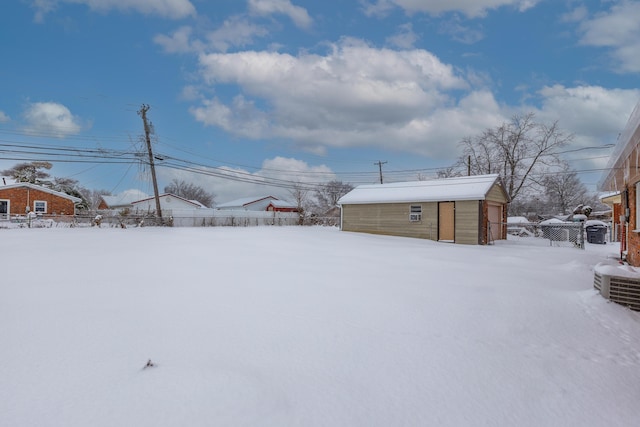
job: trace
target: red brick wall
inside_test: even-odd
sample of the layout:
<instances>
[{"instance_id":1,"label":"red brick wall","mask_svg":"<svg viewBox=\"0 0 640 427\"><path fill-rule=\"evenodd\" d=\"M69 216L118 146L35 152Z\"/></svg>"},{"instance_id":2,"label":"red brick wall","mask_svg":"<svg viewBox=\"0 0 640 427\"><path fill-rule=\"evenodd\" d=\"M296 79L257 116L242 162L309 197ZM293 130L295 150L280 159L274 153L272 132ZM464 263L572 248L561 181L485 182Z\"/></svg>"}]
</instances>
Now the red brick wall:
<instances>
[{"instance_id":1,"label":"red brick wall","mask_svg":"<svg viewBox=\"0 0 640 427\"><path fill-rule=\"evenodd\" d=\"M640 233L631 231L636 229L636 220L638 213L636 209L636 192L635 185L629 185L627 189L628 191L628 196L630 213L629 218L629 227L627 251L627 261L633 266L640 266Z\"/></svg>"},{"instance_id":2,"label":"red brick wall","mask_svg":"<svg viewBox=\"0 0 640 427\"><path fill-rule=\"evenodd\" d=\"M482 213L481 215L482 221L480 229L481 229L481 233L479 237L479 245L487 245L488 227L488 203L485 201L480 201L481 205Z\"/></svg>"},{"instance_id":3,"label":"red brick wall","mask_svg":"<svg viewBox=\"0 0 640 427\"><path fill-rule=\"evenodd\" d=\"M72 215L75 214L75 209L74 204L71 200L42 191L26 187L3 189L0 186L0 199L6 199L10 200L10 215L24 215L27 204L32 212L34 209L34 201L47 201L46 214Z\"/></svg>"},{"instance_id":4,"label":"red brick wall","mask_svg":"<svg viewBox=\"0 0 640 427\"><path fill-rule=\"evenodd\" d=\"M489 206L487 201L481 201L482 217L482 223L480 227L481 233L479 240L479 244L483 245L487 244L488 228L489 217L488 210L488 206ZM501 228L501 233L502 239L506 239L507 233L507 205L504 205L502 209ZM492 228L498 226L497 224L491 224Z\"/></svg>"}]
</instances>

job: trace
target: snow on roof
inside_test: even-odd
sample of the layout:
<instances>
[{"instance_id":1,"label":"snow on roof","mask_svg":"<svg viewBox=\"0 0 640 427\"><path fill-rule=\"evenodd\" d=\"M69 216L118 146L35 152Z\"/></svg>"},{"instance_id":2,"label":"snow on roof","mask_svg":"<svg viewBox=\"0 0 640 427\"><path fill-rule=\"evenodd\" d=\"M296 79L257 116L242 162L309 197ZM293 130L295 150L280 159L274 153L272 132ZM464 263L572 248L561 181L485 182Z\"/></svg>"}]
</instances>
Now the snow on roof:
<instances>
[{"instance_id":1,"label":"snow on roof","mask_svg":"<svg viewBox=\"0 0 640 427\"><path fill-rule=\"evenodd\" d=\"M276 199L270 201L270 204L278 208L295 208L298 206L295 204L284 200L280 200Z\"/></svg>"},{"instance_id":2,"label":"snow on roof","mask_svg":"<svg viewBox=\"0 0 640 427\"><path fill-rule=\"evenodd\" d=\"M640 128L640 101L637 102L623 130L619 135L613 151L610 156L607 166L598 184L598 188L602 189L613 181L615 181L616 174L621 169L614 167L630 156L637 145L637 139L633 137Z\"/></svg>"},{"instance_id":3,"label":"snow on roof","mask_svg":"<svg viewBox=\"0 0 640 427\"><path fill-rule=\"evenodd\" d=\"M164 198L173 197L180 200L198 207L202 207L203 205L201 203L194 201L189 200L171 193L167 193L157 196L160 198ZM155 199L154 195L153 197L149 197L139 200L137 200L131 203L132 205L135 204L147 202L147 201Z\"/></svg>"},{"instance_id":4,"label":"snow on roof","mask_svg":"<svg viewBox=\"0 0 640 427\"><path fill-rule=\"evenodd\" d=\"M425 202L451 200L484 200L489 191L500 177L496 174L483 175L460 177L423 181L401 182L385 184L360 185L339 199L338 204L396 203L409 202Z\"/></svg>"},{"instance_id":5,"label":"snow on roof","mask_svg":"<svg viewBox=\"0 0 640 427\"><path fill-rule=\"evenodd\" d=\"M512 217L508 217L507 219L507 223L510 224L529 224L530 222L526 217L520 216L514 216Z\"/></svg>"},{"instance_id":6,"label":"snow on roof","mask_svg":"<svg viewBox=\"0 0 640 427\"><path fill-rule=\"evenodd\" d=\"M596 220L587 220L584 222L584 226L586 227L593 226L602 226L607 227L608 225L604 221Z\"/></svg>"},{"instance_id":7,"label":"snow on roof","mask_svg":"<svg viewBox=\"0 0 640 427\"><path fill-rule=\"evenodd\" d=\"M149 197L147 194L140 191L134 190L128 190L124 192L114 196L109 196L105 195L101 196L104 202L110 207L114 207L130 205L134 202Z\"/></svg>"},{"instance_id":8,"label":"snow on roof","mask_svg":"<svg viewBox=\"0 0 640 427\"><path fill-rule=\"evenodd\" d=\"M540 222L540 225L562 224L566 223L567 222L557 218L553 218Z\"/></svg>"},{"instance_id":9,"label":"snow on roof","mask_svg":"<svg viewBox=\"0 0 640 427\"><path fill-rule=\"evenodd\" d=\"M32 189L37 190L54 195L71 200L75 203L79 203L82 202L82 199L70 195L63 192L60 192L43 186L30 183L22 182L12 184L0 186L0 189L9 189L14 188L27 187Z\"/></svg>"},{"instance_id":10,"label":"snow on roof","mask_svg":"<svg viewBox=\"0 0 640 427\"><path fill-rule=\"evenodd\" d=\"M279 200L273 196L261 196L259 197L247 197L233 200L216 206L217 208L234 207L239 207L243 206L263 200L268 199Z\"/></svg>"}]
</instances>

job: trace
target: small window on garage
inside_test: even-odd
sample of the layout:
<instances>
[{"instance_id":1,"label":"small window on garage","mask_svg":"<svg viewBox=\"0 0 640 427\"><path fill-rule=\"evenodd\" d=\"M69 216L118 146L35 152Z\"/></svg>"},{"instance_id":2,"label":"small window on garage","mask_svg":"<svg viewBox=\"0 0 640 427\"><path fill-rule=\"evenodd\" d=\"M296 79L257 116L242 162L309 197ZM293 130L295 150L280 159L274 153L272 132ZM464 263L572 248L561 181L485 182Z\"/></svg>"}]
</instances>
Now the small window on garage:
<instances>
[{"instance_id":1,"label":"small window on garage","mask_svg":"<svg viewBox=\"0 0 640 427\"><path fill-rule=\"evenodd\" d=\"M422 217L422 206L420 205L411 205L410 208L410 221L413 222L421 221Z\"/></svg>"},{"instance_id":2,"label":"small window on garage","mask_svg":"<svg viewBox=\"0 0 640 427\"><path fill-rule=\"evenodd\" d=\"M47 202L45 201L34 201L34 212L37 214L43 214L47 213Z\"/></svg>"}]
</instances>

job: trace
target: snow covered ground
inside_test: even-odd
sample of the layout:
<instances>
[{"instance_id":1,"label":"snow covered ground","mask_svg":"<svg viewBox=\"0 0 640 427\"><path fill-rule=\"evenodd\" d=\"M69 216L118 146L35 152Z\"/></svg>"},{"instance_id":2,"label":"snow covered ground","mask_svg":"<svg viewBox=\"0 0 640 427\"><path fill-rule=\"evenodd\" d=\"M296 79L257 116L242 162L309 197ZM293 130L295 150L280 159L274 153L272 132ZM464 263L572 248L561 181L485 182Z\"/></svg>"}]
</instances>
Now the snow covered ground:
<instances>
[{"instance_id":1,"label":"snow covered ground","mask_svg":"<svg viewBox=\"0 0 640 427\"><path fill-rule=\"evenodd\" d=\"M424 240L345 233L332 228L260 227L253 228L31 229L1 230L0 281L0 425L7 426L460 426L640 426L640 315L602 299L592 288L594 265L617 255L617 244L587 245L586 250L530 244L524 239L483 247L443 244ZM150 358L156 366L142 369Z\"/></svg>"}]
</instances>

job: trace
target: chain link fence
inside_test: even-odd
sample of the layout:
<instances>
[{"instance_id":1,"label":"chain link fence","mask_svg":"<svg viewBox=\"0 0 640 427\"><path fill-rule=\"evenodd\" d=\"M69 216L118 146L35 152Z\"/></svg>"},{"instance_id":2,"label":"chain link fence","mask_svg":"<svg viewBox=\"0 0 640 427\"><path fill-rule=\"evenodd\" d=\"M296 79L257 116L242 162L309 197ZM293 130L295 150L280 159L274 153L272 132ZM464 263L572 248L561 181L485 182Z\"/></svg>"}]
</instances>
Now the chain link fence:
<instances>
[{"instance_id":1,"label":"chain link fence","mask_svg":"<svg viewBox=\"0 0 640 427\"><path fill-rule=\"evenodd\" d=\"M551 246L564 246L584 249L586 238L586 230L584 222L565 222L561 221L555 222L544 221L537 223L530 222L526 223L506 223L508 239L528 239L547 242ZM505 224L495 224L495 226L500 226ZM603 241L597 243L605 243Z\"/></svg>"},{"instance_id":2,"label":"chain link fence","mask_svg":"<svg viewBox=\"0 0 640 427\"><path fill-rule=\"evenodd\" d=\"M159 218L152 213L122 215L115 212L109 212L74 215L13 215L8 219L0 220L0 229L15 228L66 228L83 227L124 228L153 226L194 227L217 227L284 226L300 225L300 216L296 213L273 212L237 211L207 211L206 215L193 212L188 214L184 212L163 212L163 219ZM320 225L324 221L318 221Z\"/></svg>"}]
</instances>

